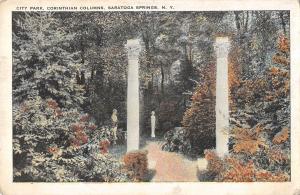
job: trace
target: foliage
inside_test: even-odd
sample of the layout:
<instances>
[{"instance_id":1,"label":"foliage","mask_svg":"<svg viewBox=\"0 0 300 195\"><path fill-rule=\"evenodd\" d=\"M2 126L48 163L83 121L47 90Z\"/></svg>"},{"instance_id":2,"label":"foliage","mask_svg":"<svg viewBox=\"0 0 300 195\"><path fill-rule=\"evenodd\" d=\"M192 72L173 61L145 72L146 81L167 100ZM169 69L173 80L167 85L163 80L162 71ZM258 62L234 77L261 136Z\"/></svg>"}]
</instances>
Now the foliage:
<instances>
[{"instance_id":1,"label":"foliage","mask_svg":"<svg viewBox=\"0 0 300 195\"><path fill-rule=\"evenodd\" d=\"M188 135L187 131L183 128L178 127L165 133L164 137L166 144L165 142L161 149L167 151L172 152L176 152L184 154L190 154L191 152L191 144Z\"/></svg>"},{"instance_id":2,"label":"foliage","mask_svg":"<svg viewBox=\"0 0 300 195\"><path fill-rule=\"evenodd\" d=\"M101 153L104 154L108 153L108 148L110 144L110 142L106 139L99 142L99 148Z\"/></svg>"},{"instance_id":3,"label":"foliage","mask_svg":"<svg viewBox=\"0 0 300 195\"><path fill-rule=\"evenodd\" d=\"M230 154L222 159L216 155L213 151L206 151L206 158L208 161L208 165L207 169L216 173L215 181L247 182L252 181L289 181L291 172L290 157L290 105L289 66L284 62L280 62L274 59L274 65L268 69L264 76L251 79L240 80L238 87L231 88L231 105L238 109L232 110L231 119L231 138L230 145L232 146ZM278 42L278 51L274 56L281 56L285 61L289 61L288 41L286 37L280 36Z\"/></svg>"},{"instance_id":4,"label":"foliage","mask_svg":"<svg viewBox=\"0 0 300 195\"><path fill-rule=\"evenodd\" d=\"M140 57L140 75L141 84L144 88L144 106L147 111L155 108L159 116L158 118L161 132L165 133L165 130L179 126L182 120L184 113L189 106L192 92L199 82L206 82L199 75L200 72L204 73L202 69L214 63L213 47L214 37L217 31L230 31L230 25L223 24L223 17L227 14L224 12L208 13L198 12L191 12L185 13L181 12L167 13L146 13L140 17L144 19L142 23L142 38L145 48ZM173 109L165 105L169 103L174 105ZM147 114L144 121L147 121ZM166 109L162 108L166 106Z\"/></svg>"},{"instance_id":5,"label":"foliage","mask_svg":"<svg viewBox=\"0 0 300 195\"><path fill-rule=\"evenodd\" d=\"M92 48L92 53L89 57L95 60L99 58L99 61L103 63L98 65L91 62L94 66L93 70L90 70L94 76L90 78L89 83L87 83L88 88L90 92L88 99L86 110L93 115L96 120L98 125L102 125L109 121L113 109L118 109L118 116L119 120L124 120L126 116L126 80L127 66L123 65L127 63L127 58L125 49L123 45L112 45L101 49L97 48ZM101 52L100 58L98 52ZM97 52L94 51L99 49L99 51Z\"/></svg>"},{"instance_id":6,"label":"foliage","mask_svg":"<svg viewBox=\"0 0 300 195\"><path fill-rule=\"evenodd\" d=\"M234 128L232 131L232 137L234 138L235 142L234 146L233 147L233 151L236 153L246 153L250 155L252 155L256 153L261 147L267 147L265 143L265 141L261 136L261 128L263 128L259 125L255 127L254 131L253 133L253 129Z\"/></svg>"},{"instance_id":7,"label":"foliage","mask_svg":"<svg viewBox=\"0 0 300 195\"><path fill-rule=\"evenodd\" d=\"M70 14L63 13L61 14L57 13L69 30L74 33L74 38L72 42L72 46L77 53L79 53L80 67L78 71L81 75L80 79L86 81L83 83L86 98L83 107L84 111L92 115L97 125L101 126L109 123L113 108L118 110L119 126L124 127L124 122L126 115L126 93L127 55L125 47L126 41L137 28L131 24L137 22L136 13L124 12L70 12Z\"/></svg>"},{"instance_id":8,"label":"foliage","mask_svg":"<svg viewBox=\"0 0 300 195\"><path fill-rule=\"evenodd\" d=\"M97 154L96 157L91 156L93 157L89 159L88 158L88 163L86 163L86 167L83 168L83 173L84 179L81 181L108 182L125 182L132 181L132 179L130 175L124 166L125 165L112 157L113 156L107 155Z\"/></svg>"},{"instance_id":9,"label":"foliage","mask_svg":"<svg viewBox=\"0 0 300 195\"><path fill-rule=\"evenodd\" d=\"M260 75L264 73L268 67L270 63L270 58L275 50L276 46L276 41L278 37L278 34L282 33L287 34L289 30L288 29L289 22L288 21L288 12L275 12L267 11L263 12L257 11L234 11L235 25L237 30L235 33L236 35L233 40L233 46L239 50L239 55L241 56L238 60L238 64L240 68L240 76L244 79L254 77L257 75Z\"/></svg>"},{"instance_id":10,"label":"foliage","mask_svg":"<svg viewBox=\"0 0 300 195\"><path fill-rule=\"evenodd\" d=\"M192 99L191 107L185 111L183 118L182 123L188 134L188 136L191 142L192 149L198 155L202 153L204 149L211 148L215 146L215 84L214 66L210 65L206 70L206 77L205 82L196 87L196 88L191 99Z\"/></svg>"},{"instance_id":11,"label":"foliage","mask_svg":"<svg viewBox=\"0 0 300 195\"><path fill-rule=\"evenodd\" d=\"M213 173L217 174L215 177L215 181L232 182L253 182L258 181L277 182L288 181L290 177L288 174L282 171L276 171L276 172L268 170L263 169L255 165L255 163L251 160L246 161L242 158L238 158L237 156L229 156L222 159L212 150L205 151L205 157L207 161L208 159L208 164L207 169Z\"/></svg>"},{"instance_id":12,"label":"foliage","mask_svg":"<svg viewBox=\"0 0 300 195\"><path fill-rule=\"evenodd\" d=\"M28 98L31 98L35 96L40 96L43 98L53 98L60 106L69 107L76 105L79 106L83 103L83 88L75 82L74 75L78 66L76 59L78 54L69 50L70 44L74 37L72 33L67 32L67 29L63 28L61 20L56 19L53 14L49 12L27 12L25 13L15 13L15 28L13 34L13 100L19 103Z\"/></svg>"},{"instance_id":13,"label":"foliage","mask_svg":"<svg viewBox=\"0 0 300 195\"><path fill-rule=\"evenodd\" d=\"M133 152L128 152L123 158L125 165L126 169L130 172L132 177L133 177L134 181L143 181L145 177L148 173L148 162L147 155L148 151L131 151Z\"/></svg>"},{"instance_id":14,"label":"foliage","mask_svg":"<svg viewBox=\"0 0 300 195\"><path fill-rule=\"evenodd\" d=\"M158 111L159 115L158 118L160 123L160 127L161 131L165 133L167 131L174 127L179 125L180 123L182 113L178 110L178 103L177 101L173 101L169 99L167 101L163 101L159 104L159 108ZM171 116L170 113L173 113Z\"/></svg>"},{"instance_id":15,"label":"foliage","mask_svg":"<svg viewBox=\"0 0 300 195\"><path fill-rule=\"evenodd\" d=\"M289 129L286 127L285 126L282 130L275 135L272 141L273 144L280 144L286 142L289 138Z\"/></svg>"},{"instance_id":16,"label":"foliage","mask_svg":"<svg viewBox=\"0 0 300 195\"><path fill-rule=\"evenodd\" d=\"M204 151L205 157L205 158L208 162L207 166L207 170L208 170L215 173L219 173L224 170L223 165L224 167L222 159L212 150L207 149L207 150Z\"/></svg>"},{"instance_id":17,"label":"foliage","mask_svg":"<svg viewBox=\"0 0 300 195\"><path fill-rule=\"evenodd\" d=\"M62 181L128 181L129 179L126 172L122 171L123 165L109 156L103 156L99 150L98 146L101 141L111 139L110 134L111 131L107 128L98 128L95 124L91 122L88 115L79 113L76 109L70 110L59 107L55 100L51 99L44 100L37 96L36 98L25 101L19 105L14 105L13 112L13 140L14 174L14 181L45 181L49 182Z\"/></svg>"}]
</instances>

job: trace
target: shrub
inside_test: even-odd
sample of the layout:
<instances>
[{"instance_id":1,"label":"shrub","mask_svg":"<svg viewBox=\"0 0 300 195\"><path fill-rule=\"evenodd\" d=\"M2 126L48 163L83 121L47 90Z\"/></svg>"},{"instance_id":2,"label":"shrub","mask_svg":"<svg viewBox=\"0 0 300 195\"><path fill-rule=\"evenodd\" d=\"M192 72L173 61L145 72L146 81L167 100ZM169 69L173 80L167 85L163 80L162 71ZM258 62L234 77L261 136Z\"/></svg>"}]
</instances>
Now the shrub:
<instances>
[{"instance_id":1,"label":"shrub","mask_svg":"<svg viewBox=\"0 0 300 195\"><path fill-rule=\"evenodd\" d=\"M104 154L108 153L108 147L110 146L110 142L106 139L99 142L99 148L101 153Z\"/></svg>"},{"instance_id":2,"label":"shrub","mask_svg":"<svg viewBox=\"0 0 300 195\"><path fill-rule=\"evenodd\" d=\"M121 163L117 160L113 158L109 153L105 155L97 153L97 154L92 155L87 161L81 171L83 173L82 176L82 181L106 182L125 182L132 181L130 175L126 169L123 163Z\"/></svg>"},{"instance_id":3,"label":"shrub","mask_svg":"<svg viewBox=\"0 0 300 195\"><path fill-rule=\"evenodd\" d=\"M215 152L210 150L211 151L206 151L205 159L208 160L208 165L207 170L213 173L216 173L214 180L216 181L229 182L244 182L265 181L272 182L289 181L289 175L282 171L273 171L265 170L259 167L255 164L253 160L249 160L242 158L237 157L239 156L228 156L223 159L217 156Z\"/></svg>"},{"instance_id":4,"label":"shrub","mask_svg":"<svg viewBox=\"0 0 300 195\"><path fill-rule=\"evenodd\" d=\"M143 181L146 176L148 173L148 162L147 155L148 151L134 151L130 152L125 155L123 161L124 159L125 166L128 171L131 172L131 175L135 181Z\"/></svg>"},{"instance_id":5,"label":"shrub","mask_svg":"<svg viewBox=\"0 0 300 195\"><path fill-rule=\"evenodd\" d=\"M204 182L212 182L214 181L216 176L217 176L217 173L211 171L205 170L201 170L197 169L197 176L199 180L199 181Z\"/></svg>"},{"instance_id":6,"label":"shrub","mask_svg":"<svg viewBox=\"0 0 300 195\"><path fill-rule=\"evenodd\" d=\"M275 135L272 141L275 144L280 144L286 142L289 138L289 128L285 127L282 130Z\"/></svg>"},{"instance_id":7,"label":"shrub","mask_svg":"<svg viewBox=\"0 0 300 195\"><path fill-rule=\"evenodd\" d=\"M261 147L267 147L264 140L261 136L261 131L259 131L260 125L259 125L252 129L243 128L239 128L237 127L232 130L233 133L232 137L234 138L234 142L233 151L236 153L245 153L251 155L255 154L260 148Z\"/></svg>"},{"instance_id":8,"label":"shrub","mask_svg":"<svg viewBox=\"0 0 300 195\"><path fill-rule=\"evenodd\" d=\"M223 161L221 159L216 153L215 151L210 149L211 150L206 150L204 151L205 157L205 158L208 162L207 166L207 170L212 172L214 173L218 173L223 171L224 169Z\"/></svg>"},{"instance_id":9,"label":"shrub","mask_svg":"<svg viewBox=\"0 0 300 195\"><path fill-rule=\"evenodd\" d=\"M166 142L162 147L162 151L163 150L171 152L176 152L184 154L190 154L191 152L191 146L189 138L187 132L184 128L174 128L174 129L167 132L164 136L164 138Z\"/></svg>"},{"instance_id":10,"label":"shrub","mask_svg":"<svg viewBox=\"0 0 300 195\"><path fill-rule=\"evenodd\" d=\"M13 109L13 173L14 181L31 182L55 182L78 181L130 181L123 165L108 155L101 155L106 152L99 149L99 143L109 139L110 132L108 128L104 127L99 128L89 120L88 115L82 115L76 110L71 110L61 109L55 101L51 99L44 100L38 96L33 99L25 101L20 105L15 105Z\"/></svg>"},{"instance_id":11,"label":"shrub","mask_svg":"<svg viewBox=\"0 0 300 195\"><path fill-rule=\"evenodd\" d=\"M198 154L198 155L203 154L204 149L212 148L215 147L215 102L215 83L214 76L215 78L214 69L212 65L205 69L206 73L205 82L197 86L192 96L191 101L192 99L191 107L186 110L183 117L182 123L187 132L191 145L191 149L193 153Z\"/></svg>"}]
</instances>

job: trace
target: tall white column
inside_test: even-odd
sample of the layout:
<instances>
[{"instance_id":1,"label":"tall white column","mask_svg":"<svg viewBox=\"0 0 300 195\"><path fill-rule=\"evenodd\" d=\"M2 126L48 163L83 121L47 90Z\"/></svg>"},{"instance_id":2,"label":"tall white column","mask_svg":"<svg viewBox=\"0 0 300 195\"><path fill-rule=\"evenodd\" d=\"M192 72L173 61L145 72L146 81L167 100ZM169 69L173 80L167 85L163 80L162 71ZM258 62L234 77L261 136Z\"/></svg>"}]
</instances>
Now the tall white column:
<instances>
[{"instance_id":1,"label":"tall white column","mask_svg":"<svg viewBox=\"0 0 300 195\"><path fill-rule=\"evenodd\" d=\"M141 49L140 40L138 39L130 39L132 40L127 40L127 44L126 46L128 54L128 71L127 92L127 152L139 149L139 62L138 60Z\"/></svg>"},{"instance_id":2,"label":"tall white column","mask_svg":"<svg viewBox=\"0 0 300 195\"><path fill-rule=\"evenodd\" d=\"M228 154L229 130L229 98L228 75L228 55L230 46L230 42L228 37L216 37L215 49L217 58L217 62L216 89L216 149L217 153L221 156Z\"/></svg>"}]
</instances>

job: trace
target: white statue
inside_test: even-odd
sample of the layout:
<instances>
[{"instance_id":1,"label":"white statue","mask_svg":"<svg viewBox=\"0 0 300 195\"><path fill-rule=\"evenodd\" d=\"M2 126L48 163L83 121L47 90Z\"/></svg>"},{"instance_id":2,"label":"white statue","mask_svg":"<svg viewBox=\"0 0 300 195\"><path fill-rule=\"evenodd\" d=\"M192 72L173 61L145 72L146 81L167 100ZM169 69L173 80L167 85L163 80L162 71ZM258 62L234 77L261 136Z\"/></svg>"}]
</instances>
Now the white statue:
<instances>
[{"instance_id":1,"label":"white statue","mask_svg":"<svg viewBox=\"0 0 300 195\"><path fill-rule=\"evenodd\" d=\"M151 137L153 137L154 139L155 135L155 126L156 120L155 113L153 110L151 113Z\"/></svg>"},{"instance_id":2,"label":"white statue","mask_svg":"<svg viewBox=\"0 0 300 195\"><path fill-rule=\"evenodd\" d=\"M111 117L112 123L112 131L114 138L114 142L116 142L117 138L117 127L118 123L117 110L115 109L113 109L113 112Z\"/></svg>"}]
</instances>

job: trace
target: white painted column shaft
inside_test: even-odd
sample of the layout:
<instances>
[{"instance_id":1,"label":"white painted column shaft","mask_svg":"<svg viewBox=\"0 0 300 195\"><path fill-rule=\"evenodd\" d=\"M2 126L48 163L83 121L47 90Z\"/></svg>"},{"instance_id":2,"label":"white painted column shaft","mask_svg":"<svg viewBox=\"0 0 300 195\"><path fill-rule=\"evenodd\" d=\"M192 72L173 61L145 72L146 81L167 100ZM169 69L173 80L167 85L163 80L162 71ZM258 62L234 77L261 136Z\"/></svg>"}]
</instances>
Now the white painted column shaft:
<instances>
[{"instance_id":1,"label":"white painted column shaft","mask_svg":"<svg viewBox=\"0 0 300 195\"><path fill-rule=\"evenodd\" d=\"M127 40L127 45L126 45L128 53L128 72L127 93L127 152L139 149L139 62L138 60L141 47L139 40L140 39L133 39L131 40Z\"/></svg>"},{"instance_id":2,"label":"white painted column shaft","mask_svg":"<svg viewBox=\"0 0 300 195\"><path fill-rule=\"evenodd\" d=\"M217 58L217 64L216 87L216 149L217 153L221 156L228 154L229 130L229 98L228 75L228 55L230 44L228 37L218 37L216 40L215 47Z\"/></svg>"}]
</instances>

